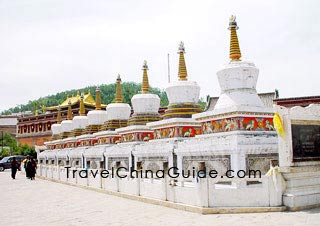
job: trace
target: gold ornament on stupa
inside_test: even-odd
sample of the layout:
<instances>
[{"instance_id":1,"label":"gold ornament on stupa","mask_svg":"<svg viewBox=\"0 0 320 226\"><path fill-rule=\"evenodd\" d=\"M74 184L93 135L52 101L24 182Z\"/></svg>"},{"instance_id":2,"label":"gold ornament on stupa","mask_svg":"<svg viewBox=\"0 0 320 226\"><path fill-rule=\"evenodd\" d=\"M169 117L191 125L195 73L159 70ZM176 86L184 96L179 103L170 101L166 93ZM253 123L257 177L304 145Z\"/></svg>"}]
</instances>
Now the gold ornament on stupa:
<instances>
[{"instance_id":1,"label":"gold ornament on stupa","mask_svg":"<svg viewBox=\"0 0 320 226\"><path fill-rule=\"evenodd\" d=\"M237 33L238 26L237 25L236 18L234 15L230 15L232 16L229 19L229 25L228 29L231 31L230 38L230 50L229 57L231 60L232 61L240 61L241 59L241 53L238 40Z\"/></svg>"},{"instance_id":2,"label":"gold ornament on stupa","mask_svg":"<svg viewBox=\"0 0 320 226\"><path fill-rule=\"evenodd\" d=\"M143 72L143 78L141 90L143 94L149 93L149 88L150 90L149 84L147 71L148 69L147 61L145 60L142 68Z\"/></svg>"},{"instance_id":3,"label":"gold ornament on stupa","mask_svg":"<svg viewBox=\"0 0 320 226\"><path fill-rule=\"evenodd\" d=\"M120 75L119 73L116 81L116 87L115 102L118 103L122 103L123 100L121 86L121 80Z\"/></svg>"},{"instance_id":4,"label":"gold ornament on stupa","mask_svg":"<svg viewBox=\"0 0 320 226\"><path fill-rule=\"evenodd\" d=\"M86 114L85 113L84 98L84 94L82 93L80 97L80 101L79 114L81 116L85 116Z\"/></svg>"},{"instance_id":5,"label":"gold ornament on stupa","mask_svg":"<svg viewBox=\"0 0 320 226\"><path fill-rule=\"evenodd\" d=\"M179 80L184 81L188 80L187 79L187 71L185 62L184 53L185 55L185 50L184 43L181 41L179 45L178 53L179 55L179 63L178 76Z\"/></svg>"},{"instance_id":6,"label":"gold ornament on stupa","mask_svg":"<svg viewBox=\"0 0 320 226\"><path fill-rule=\"evenodd\" d=\"M101 110L101 94L99 86L97 86L96 89L96 101L95 99L96 106L95 110Z\"/></svg>"},{"instance_id":7,"label":"gold ornament on stupa","mask_svg":"<svg viewBox=\"0 0 320 226\"><path fill-rule=\"evenodd\" d=\"M68 111L67 116L67 120L72 120L73 116L71 105L71 100L69 100L68 105Z\"/></svg>"},{"instance_id":8,"label":"gold ornament on stupa","mask_svg":"<svg viewBox=\"0 0 320 226\"><path fill-rule=\"evenodd\" d=\"M59 104L58 108L57 119L57 124L61 124L62 119L61 116L61 108Z\"/></svg>"}]
</instances>

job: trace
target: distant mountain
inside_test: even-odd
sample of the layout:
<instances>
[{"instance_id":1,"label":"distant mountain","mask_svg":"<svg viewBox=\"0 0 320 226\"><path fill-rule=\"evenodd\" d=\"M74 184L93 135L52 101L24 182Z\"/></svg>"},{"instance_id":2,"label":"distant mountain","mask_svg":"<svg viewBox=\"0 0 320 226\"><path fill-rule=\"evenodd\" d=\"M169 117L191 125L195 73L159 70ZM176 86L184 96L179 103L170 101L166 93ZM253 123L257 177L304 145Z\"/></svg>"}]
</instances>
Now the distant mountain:
<instances>
[{"instance_id":1,"label":"distant mountain","mask_svg":"<svg viewBox=\"0 0 320 226\"><path fill-rule=\"evenodd\" d=\"M84 88L76 90L76 89L61 92L34 100L30 101L26 104L19 105L13 108L6 110L1 113L7 115L12 113L16 113L29 111L34 112L38 109L41 113L42 106L56 106L60 104L69 96L76 96L78 92L83 93L81 92L87 93L90 91L92 96L95 98L95 92L96 86L89 86ZM123 82L122 85L122 90L124 102L131 104L131 100L132 96L140 92L141 90L141 84L130 82ZM108 104L114 101L115 93L115 83L111 84L105 84L100 86L101 94L101 102L104 104ZM161 106L168 106L168 99L166 93L162 90L158 88L151 88L149 92L156 94L160 97L161 101Z\"/></svg>"}]
</instances>

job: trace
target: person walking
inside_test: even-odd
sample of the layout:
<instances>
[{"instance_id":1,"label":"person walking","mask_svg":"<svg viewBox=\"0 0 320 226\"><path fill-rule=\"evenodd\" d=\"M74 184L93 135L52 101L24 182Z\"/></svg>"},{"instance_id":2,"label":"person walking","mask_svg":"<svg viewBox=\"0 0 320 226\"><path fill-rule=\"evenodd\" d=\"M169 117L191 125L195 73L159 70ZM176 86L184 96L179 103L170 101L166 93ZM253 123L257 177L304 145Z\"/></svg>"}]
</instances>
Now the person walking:
<instances>
[{"instance_id":1,"label":"person walking","mask_svg":"<svg viewBox=\"0 0 320 226\"><path fill-rule=\"evenodd\" d=\"M35 177L37 165L34 159L32 157L30 160L31 164L30 173L30 178L31 180L35 180Z\"/></svg>"},{"instance_id":2,"label":"person walking","mask_svg":"<svg viewBox=\"0 0 320 226\"><path fill-rule=\"evenodd\" d=\"M30 178L31 166L31 162L30 157L28 154L26 161L24 162L24 166L26 174L26 176L29 180L31 177Z\"/></svg>"},{"instance_id":3,"label":"person walking","mask_svg":"<svg viewBox=\"0 0 320 226\"><path fill-rule=\"evenodd\" d=\"M20 166L18 162L14 156L11 163L11 175L12 179L15 179L16 173Z\"/></svg>"}]
</instances>

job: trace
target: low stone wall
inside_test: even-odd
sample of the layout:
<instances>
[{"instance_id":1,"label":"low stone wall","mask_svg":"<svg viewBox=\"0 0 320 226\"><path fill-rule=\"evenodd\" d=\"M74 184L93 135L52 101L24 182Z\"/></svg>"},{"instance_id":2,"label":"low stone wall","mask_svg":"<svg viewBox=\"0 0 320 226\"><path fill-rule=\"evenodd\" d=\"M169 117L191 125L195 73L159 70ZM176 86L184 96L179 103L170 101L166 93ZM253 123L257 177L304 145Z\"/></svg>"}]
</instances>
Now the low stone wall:
<instances>
[{"instance_id":1,"label":"low stone wall","mask_svg":"<svg viewBox=\"0 0 320 226\"><path fill-rule=\"evenodd\" d=\"M205 178L203 179L200 178L191 180L187 179L172 179L167 177L160 179L136 178L130 178L128 172L121 172L121 176L127 176L126 178L112 177L105 178L101 177L100 170L94 169L95 177L89 172L87 178L81 178L77 172L73 178L72 170L84 170L81 168L69 168L69 178L67 178L67 172L65 168L61 166L43 165L40 164L37 170L38 175L43 177L86 187L101 189L109 191L122 193L131 195L184 204L201 207L277 207L282 205L282 191L283 181L280 173L275 177L264 176L258 179L249 178L237 179L220 179L218 180Z\"/></svg>"}]
</instances>

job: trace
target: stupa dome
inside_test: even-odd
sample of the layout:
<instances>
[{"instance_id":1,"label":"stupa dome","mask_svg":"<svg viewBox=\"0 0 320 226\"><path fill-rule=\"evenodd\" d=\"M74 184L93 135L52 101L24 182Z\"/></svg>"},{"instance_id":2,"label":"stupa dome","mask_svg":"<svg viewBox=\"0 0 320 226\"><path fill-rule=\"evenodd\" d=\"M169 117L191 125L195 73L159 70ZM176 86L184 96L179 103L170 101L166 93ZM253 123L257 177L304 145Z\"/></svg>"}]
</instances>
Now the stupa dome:
<instances>
[{"instance_id":1,"label":"stupa dome","mask_svg":"<svg viewBox=\"0 0 320 226\"><path fill-rule=\"evenodd\" d=\"M107 120L128 120L130 116L131 112L131 107L128 105L130 104L122 103L112 103L108 105L106 109L107 109Z\"/></svg>"},{"instance_id":2,"label":"stupa dome","mask_svg":"<svg viewBox=\"0 0 320 226\"><path fill-rule=\"evenodd\" d=\"M85 113L84 102L84 96L85 95L81 94L80 99L80 104L79 115L74 117L72 121L73 121L73 129L85 129L88 124L88 118Z\"/></svg>"},{"instance_id":3,"label":"stupa dome","mask_svg":"<svg viewBox=\"0 0 320 226\"><path fill-rule=\"evenodd\" d=\"M88 125L100 125L104 124L105 121L107 121L107 113L105 110L101 110L101 98L100 89L98 86L96 89L96 109L88 112L87 116L88 118Z\"/></svg>"},{"instance_id":4,"label":"stupa dome","mask_svg":"<svg viewBox=\"0 0 320 226\"><path fill-rule=\"evenodd\" d=\"M148 66L146 61L144 61L143 68L142 67L143 73L143 78L141 90L141 92L143 93L134 95L131 100L132 106L135 114L146 114L150 113L157 114L160 106L160 98L155 94L150 94L149 91L150 87L149 86L148 73L147 75Z\"/></svg>"},{"instance_id":5,"label":"stupa dome","mask_svg":"<svg viewBox=\"0 0 320 226\"><path fill-rule=\"evenodd\" d=\"M61 133L67 133L71 132L74 128L73 129L72 112L71 106L71 102L69 99L68 107L67 120L63 120L61 123Z\"/></svg>"},{"instance_id":6,"label":"stupa dome","mask_svg":"<svg viewBox=\"0 0 320 226\"><path fill-rule=\"evenodd\" d=\"M108 121L113 120L128 120L130 116L131 112L131 108L129 104L123 103L121 102L123 101L121 87L121 79L119 74L116 81L116 90L115 103L110 103L112 104L107 105L106 112L107 110L107 119Z\"/></svg>"},{"instance_id":7,"label":"stupa dome","mask_svg":"<svg viewBox=\"0 0 320 226\"><path fill-rule=\"evenodd\" d=\"M188 76L185 61L184 55L185 53L184 43L180 42L178 53L179 55L179 65L178 76L179 80L175 82L170 83L168 87L166 88L166 92L169 100L169 104L173 104L192 103L197 104L199 99L200 91L200 86L194 81L188 81L187 78Z\"/></svg>"},{"instance_id":8,"label":"stupa dome","mask_svg":"<svg viewBox=\"0 0 320 226\"><path fill-rule=\"evenodd\" d=\"M62 129L61 124L54 124L51 126L52 134L53 135L59 135L62 131Z\"/></svg>"},{"instance_id":9,"label":"stupa dome","mask_svg":"<svg viewBox=\"0 0 320 226\"><path fill-rule=\"evenodd\" d=\"M198 103L200 94L200 86L194 81L179 81L171 83L170 83L168 87L166 89L167 97L168 95L169 104L191 103Z\"/></svg>"},{"instance_id":10,"label":"stupa dome","mask_svg":"<svg viewBox=\"0 0 320 226\"><path fill-rule=\"evenodd\" d=\"M63 120L61 123L61 133L67 132L71 132L73 129L73 124L72 120Z\"/></svg>"},{"instance_id":11,"label":"stupa dome","mask_svg":"<svg viewBox=\"0 0 320 226\"><path fill-rule=\"evenodd\" d=\"M88 119L88 125L102 125L105 121L109 120L107 118L107 111L101 110L91 110L93 111L89 111L87 115Z\"/></svg>"}]
</instances>

